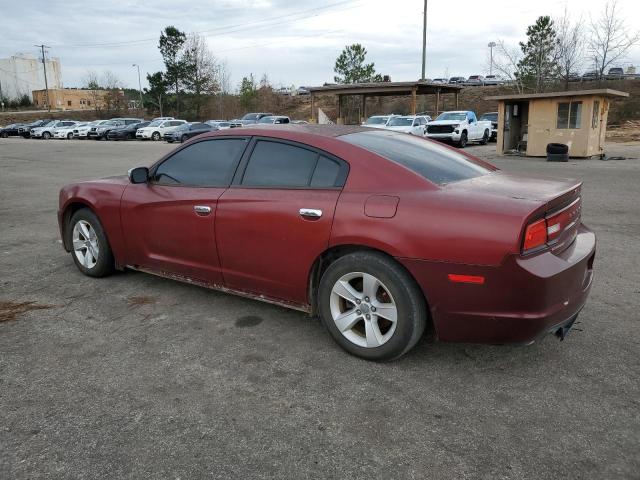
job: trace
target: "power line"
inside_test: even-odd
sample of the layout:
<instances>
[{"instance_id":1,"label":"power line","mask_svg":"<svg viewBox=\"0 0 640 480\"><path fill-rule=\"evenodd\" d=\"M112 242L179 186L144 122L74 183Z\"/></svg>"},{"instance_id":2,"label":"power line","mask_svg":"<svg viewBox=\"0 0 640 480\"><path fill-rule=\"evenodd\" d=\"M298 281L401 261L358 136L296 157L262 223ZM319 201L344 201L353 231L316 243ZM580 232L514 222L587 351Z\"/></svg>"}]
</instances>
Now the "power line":
<instances>
[{"instance_id":1,"label":"power line","mask_svg":"<svg viewBox=\"0 0 640 480\"><path fill-rule=\"evenodd\" d=\"M260 28L267 26L273 26L301 19L307 14L311 12L326 10L344 4L354 3L354 0L345 0L337 2L320 7L317 7L287 14L270 17L265 19L225 26L196 32L202 34L215 33L206 37L213 37L223 35L229 33L234 33L248 27L266 23L269 25L264 25ZM54 45L58 49L70 48L108 47L129 46L135 44L140 44L158 41L158 37L114 42L74 44L66 44ZM282 22L270 23L274 20L278 20L289 17L294 17ZM360 3L362 0L356 0L355 3Z\"/></svg>"}]
</instances>

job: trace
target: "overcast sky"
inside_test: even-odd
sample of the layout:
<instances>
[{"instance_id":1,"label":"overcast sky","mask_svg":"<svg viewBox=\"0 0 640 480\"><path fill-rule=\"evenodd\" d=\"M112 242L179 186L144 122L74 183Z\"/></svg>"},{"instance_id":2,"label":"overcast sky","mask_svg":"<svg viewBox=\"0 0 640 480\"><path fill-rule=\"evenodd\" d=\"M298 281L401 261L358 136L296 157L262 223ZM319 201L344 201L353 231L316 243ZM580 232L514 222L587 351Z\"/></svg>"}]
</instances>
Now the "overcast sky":
<instances>
[{"instance_id":1,"label":"overcast sky","mask_svg":"<svg viewBox=\"0 0 640 480\"><path fill-rule=\"evenodd\" d=\"M69 0L21 0L12 8L3 7L0 22L0 59L19 53L38 54L34 44L44 43L51 46L50 55L61 59L64 86L81 86L88 69L100 73L111 69L128 87L137 88L138 82L134 62L141 66L144 87L146 74L164 67L157 46L158 33L169 24L187 32L202 32L218 59L226 60L234 89L243 76L253 73L257 80L265 72L274 85L317 85L333 81L333 65L344 45L359 42L368 49L368 61L374 61L378 73L389 74L394 81L413 80L420 78L423 0L189 0L119 1ZM561 16L566 6L574 19L588 23L590 18L599 15L603 2L599 0L542 0L526 1L430 0L428 10L427 77L486 74L489 65L487 42L501 40L514 45L525 37L526 28L540 15ZM640 3L636 0L618 0L618 6L631 28L640 15ZM640 48L634 48L621 66L633 64L640 68Z\"/></svg>"}]
</instances>

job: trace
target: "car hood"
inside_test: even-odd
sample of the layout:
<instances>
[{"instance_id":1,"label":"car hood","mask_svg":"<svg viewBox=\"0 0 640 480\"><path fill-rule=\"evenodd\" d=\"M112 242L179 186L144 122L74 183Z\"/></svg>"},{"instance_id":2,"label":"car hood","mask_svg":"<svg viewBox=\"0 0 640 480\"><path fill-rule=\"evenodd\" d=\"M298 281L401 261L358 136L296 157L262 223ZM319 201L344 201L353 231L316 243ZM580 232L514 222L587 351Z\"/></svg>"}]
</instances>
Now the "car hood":
<instances>
[{"instance_id":1,"label":"car hood","mask_svg":"<svg viewBox=\"0 0 640 480\"><path fill-rule=\"evenodd\" d=\"M408 126L387 126L386 129L394 131L407 132L412 131L410 130L414 127Z\"/></svg>"},{"instance_id":2,"label":"car hood","mask_svg":"<svg viewBox=\"0 0 640 480\"><path fill-rule=\"evenodd\" d=\"M429 124L427 125L454 125L464 123L467 121L463 120L435 120L427 123Z\"/></svg>"}]
</instances>

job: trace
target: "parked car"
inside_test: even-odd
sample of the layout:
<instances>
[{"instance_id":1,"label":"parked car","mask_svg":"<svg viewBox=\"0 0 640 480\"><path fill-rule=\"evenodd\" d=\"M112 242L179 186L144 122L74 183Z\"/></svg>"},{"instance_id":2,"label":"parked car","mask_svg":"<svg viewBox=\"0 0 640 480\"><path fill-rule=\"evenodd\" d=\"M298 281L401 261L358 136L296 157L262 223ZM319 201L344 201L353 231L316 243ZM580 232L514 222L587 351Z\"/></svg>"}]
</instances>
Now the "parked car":
<instances>
[{"instance_id":1,"label":"parked car","mask_svg":"<svg viewBox=\"0 0 640 480\"><path fill-rule=\"evenodd\" d=\"M227 121L223 120L207 120L205 123L211 126L213 130L219 130L228 129L233 127L231 123Z\"/></svg>"},{"instance_id":2,"label":"parked car","mask_svg":"<svg viewBox=\"0 0 640 480\"><path fill-rule=\"evenodd\" d=\"M85 124L81 126L76 126L73 131L73 135L74 139L87 139L90 131L94 127L96 127L104 123L109 122L109 120L95 120Z\"/></svg>"},{"instance_id":3,"label":"parked car","mask_svg":"<svg viewBox=\"0 0 640 480\"><path fill-rule=\"evenodd\" d=\"M455 143L460 148L464 148L468 142L477 142L483 145L489 141L491 134L492 122L488 121L478 121L474 112L470 111L451 111L444 112L437 117L435 121L429 122L426 129L426 136L433 139Z\"/></svg>"},{"instance_id":4,"label":"parked car","mask_svg":"<svg viewBox=\"0 0 640 480\"><path fill-rule=\"evenodd\" d=\"M431 82L431 83L438 84L445 84L449 83L447 79L445 78L434 78Z\"/></svg>"},{"instance_id":5,"label":"parked car","mask_svg":"<svg viewBox=\"0 0 640 480\"><path fill-rule=\"evenodd\" d=\"M156 141L162 139L163 135L181 125L188 123L184 120L177 120L173 119L171 120L154 120L147 127L139 128L136 132L136 138L145 140L150 139Z\"/></svg>"},{"instance_id":6,"label":"parked car","mask_svg":"<svg viewBox=\"0 0 640 480\"><path fill-rule=\"evenodd\" d=\"M487 75L484 79L484 85L503 85L505 82L505 80L495 75Z\"/></svg>"},{"instance_id":7,"label":"parked car","mask_svg":"<svg viewBox=\"0 0 640 480\"><path fill-rule=\"evenodd\" d=\"M240 119L237 121L242 125L248 125L257 123L260 119L266 116L273 116L273 113L247 113Z\"/></svg>"},{"instance_id":8,"label":"parked car","mask_svg":"<svg viewBox=\"0 0 640 480\"><path fill-rule=\"evenodd\" d=\"M296 91L297 95L309 95L310 93L310 92L307 88L303 87L298 87L298 89Z\"/></svg>"},{"instance_id":9,"label":"parked car","mask_svg":"<svg viewBox=\"0 0 640 480\"><path fill-rule=\"evenodd\" d=\"M424 136L426 132L426 125L432 119L428 116L395 116L390 118L385 127L385 129L408 133L413 135Z\"/></svg>"},{"instance_id":10,"label":"parked car","mask_svg":"<svg viewBox=\"0 0 640 480\"><path fill-rule=\"evenodd\" d=\"M41 138L47 140L52 138L53 133L56 128L72 126L76 124L77 122L70 120L53 120L39 127L35 127L30 130L30 138Z\"/></svg>"},{"instance_id":11,"label":"parked car","mask_svg":"<svg viewBox=\"0 0 640 480\"><path fill-rule=\"evenodd\" d=\"M482 75L471 75L467 80L463 82L464 85L469 86L481 86L485 85L484 78Z\"/></svg>"},{"instance_id":12,"label":"parked car","mask_svg":"<svg viewBox=\"0 0 640 480\"><path fill-rule=\"evenodd\" d=\"M60 127L54 129L52 133L54 139L65 139L69 140L73 139L73 132L75 128L82 124L79 122L74 122L73 125L69 125Z\"/></svg>"},{"instance_id":13,"label":"parked car","mask_svg":"<svg viewBox=\"0 0 640 480\"><path fill-rule=\"evenodd\" d=\"M581 182L559 178L550 180L504 173L488 163L432 141L391 131L349 126L299 126L286 129L243 128L205 134L163 157L151 166L131 169L128 176L68 184L59 193L58 218L63 245L83 275L102 278L117 269L135 269L318 314L331 336L349 353L371 360L390 360L407 353L421 338L428 324L441 341L528 344L551 332L563 339L585 304L592 284L596 237L581 221ZM88 291L100 292L100 286L87 282ZM325 348L317 341L304 348Z\"/></svg>"},{"instance_id":14,"label":"parked car","mask_svg":"<svg viewBox=\"0 0 640 480\"><path fill-rule=\"evenodd\" d=\"M487 121L491 121L491 128L490 141L497 141L498 117L498 112L488 112L483 114L480 118L481 122Z\"/></svg>"},{"instance_id":15,"label":"parked car","mask_svg":"<svg viewBox=\"0 0 640 480\"><path fill-rule=\"evenodd\" d=\"M20 136L20 128L24 127L24 124L20 123L14 123L16 124L11 124L6 126L2 128L0 128L0 138L6 138L12 136Z\"/></svg>"},{"instance_id":16,"label":"parked car","mask_svg":"<svg viewBox=\"0 0 640 480\"><path fill-rule=\"evenodd\" d=\"M109 131L107 135L107 140L132 140L136 138L136 133L138 129L147 127L151 122L147 121L148 122L142 122L134 123L116 128Z\"/></svg>"},{"instance_id":17,"label":"parked car","mask_svg":"<svg viewBox=\"0 0 640 480\"><path fill-rule=\"evenodd\" d=\"M304 125L308 125L309 123L308 121L304 120L292 120L291 123L293 124Z\"/></svg>"},{"instance_id":18,"label":"parked car","mask_svg":"<svg viewBox=\"0 0 640 480\"><path fill-rule=\"evenodd\" d=\"M194 122L183 124L163 134L163 139L169 143L177 142L182 143L196 136L213 130L212 126L206 123Z\"/></svg>"},{"instance_id":19,"label":"parked car","mask_svg":"<svg viewBox=\"0 0 640 480\"><path fill-rule=\"evenodd\" d=\"M599 79L599 72L596 70L591 70L593 71L588 71L584 73L581 77L581 80L586 81Z\"/></svg>"},{"instance_id":20,"label":"parked car","mask_svg":"<svg viewBox=\"0 0 640 480\"><path fill-rule=\"evenodd\" d=\"M607 79L623 79L625 75L624 72L623 68L617 67L613 67L608 70L607 77Z\"/></svg>"},{"instance_id":21,"label":"parked car","mask_svg":"<svg viewBox=\"0 0 640 480\"><path fill-rule=\"evenodd\" d=\"M42 119L44 120L39 120L23 125L18 129L19 135L25 138L30 138L30 130L33 128L37 128L45 125L52 120L50 119Z\"/></svg>"},{"instance_id":22,"label":"parked car","mask_svg":"<svg viewBox=\"0 0 640 480\"><path fill-rule=\"evenodd\" d=\"M116 128L120 128L129 125L140 123L144 120L143 119L137 118L117 118L109 120L110 121L97 127L95 131L95 139L101 139L108 140L108 135L111 130Z\"/></svg>"},{"instance_id":23,"label":"parked car","mask_svg":"<svg viewBox=\"0 0 640 480\"><path fill-rule=\"evenodd\" d=\"M154 118L151 120L152 122L155 121L170 120L174 120L175 118L170 116L167 116L163 117L158 117Z\"/></svg>"},{"instance_id":24,"label":"parked car","mask_svg":"<svg viewBox=\"0 0 640 480\"><path fill-rule=\"evenodd\" d=\"M390 118L397 116L398 115L374 115L369 117L366 121L362 123L362 126L373 128L384 128L387 124Z\"/></svg>"},{"instance_id":25,"label":"parked car","mask_svg":"<svg viewBox=\"0 0 640 480\"><path fill-rule=\"evenodd\" d=\"M289 124L290 122L290 118L286 116L279 116L273 115L275 116L266 116L261 118L257 123L260 124Z\"/></svg>"},{"instance_id":26,"label":"parked car","mask_svg":"<svg viewBox=\"0 0 640 480\"><path fill-rule=\"evenodd\" d=\"M466 78L465 77L455 76L454 77L450 77L448 83L451 84L461 84L465 82L466 80Z\"/></svg>"}]
</instances>

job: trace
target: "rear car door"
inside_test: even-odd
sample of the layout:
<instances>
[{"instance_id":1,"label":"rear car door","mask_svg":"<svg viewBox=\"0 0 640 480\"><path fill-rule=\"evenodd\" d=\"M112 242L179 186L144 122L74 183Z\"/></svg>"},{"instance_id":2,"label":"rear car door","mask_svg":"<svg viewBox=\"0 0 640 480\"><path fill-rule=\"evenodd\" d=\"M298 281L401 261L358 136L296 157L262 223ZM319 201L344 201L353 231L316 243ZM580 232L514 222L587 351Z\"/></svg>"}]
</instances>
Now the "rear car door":
<instances>
[{"instance_id":1,"label":"rear car door","mask_svg":"<svg viewBox=\"0 0 640 480\"><path fill-rule=\"evenodd\" d=\"M303 144L264 138L254 138L245 155L232 185L219 199L216 221L216 238L225 284L230 288L298 304L307 303L309 273L313 262L328 246L335 207L348 172L347 163Z\"/></svg>"},{"instance_id":2,"label":"rear car door","mask_svg":"<svg viewBox=\"0 0 640 480\"><path fill-rule=\"evenodd\" d=\"M127 264L140 268L201 280L209 283L222 284L222 279L215 239L215 221L218 199L229 185L248 142L246 137L206 139L185 146L173 153L150 170L150 181L145 184L130 184L124 192L121 203L121 218L127 244Z\"/></svg>"}]
</instances>

